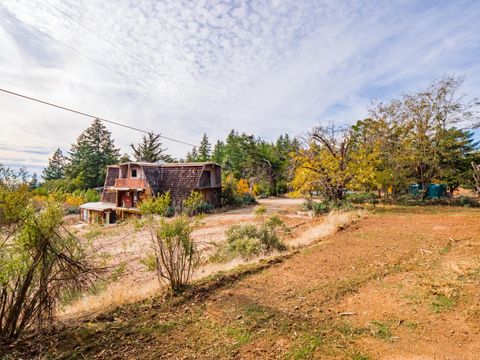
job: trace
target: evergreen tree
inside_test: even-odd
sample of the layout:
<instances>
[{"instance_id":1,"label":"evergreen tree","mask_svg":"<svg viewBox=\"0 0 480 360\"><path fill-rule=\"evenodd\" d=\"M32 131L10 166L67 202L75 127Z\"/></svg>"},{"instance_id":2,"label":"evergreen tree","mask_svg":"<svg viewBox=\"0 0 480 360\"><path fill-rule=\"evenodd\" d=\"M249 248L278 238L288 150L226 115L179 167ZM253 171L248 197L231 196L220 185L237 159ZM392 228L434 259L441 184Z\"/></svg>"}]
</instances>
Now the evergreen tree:
<instances>
[{"instance_id":1,"label":"evergreen tree","mask_svg":"<svg viewBox=\"0 0 480 360\"><path fill-rule=\"evenodd\" d=\"M212 156L212 161L218 163L218 164L222 164L223 162L225 145L224 144L222 141L218 140L213 149Z\"/></svg>"},{"instance_id":2,"label":"evergreen tree","mask_svg":"<svg viewBox=\"0 0 480 360\"><path fill-rule=\"evenodd\" d=\"M33 190L39 187L38 178L37 174L35 172L32 176L31 181L30 179L29 186L32 191Z\"/></svg>"},{"instance_id":3,"label":"evergreen tree","mask_svg":"<svg viewBox=\"0 0 480 360\"><path fill-rule=\"evenodd\" d=\"M129 158L131 157L126 153L122 154L119 160L119 163L124 163L133 161Z\"/></svg>"},{"instance_id":4,"label":"evergreen tree","mask_svg":"<svg viewBox=\"0 0 480 360\"><path fill-rule=\"evenodd\" d=\"M144 135L141 142L136 146L132 144L130 145L133 150L133 156L136 161L153 162L163 161L168 162L172 162L172 157L165 153L166 149L162 148L162 143L160 142L161 134L154 134L153 132L149 132L148 135Z\"/></svg>"},{"instance_id":5,"label":"evergreen tree","mask_svg":"<svg viewBox=\"0 0 480 360\"><path fill-rule=\"evenodd\" d=\"M65 169L67 161L62 152L58 147L53 155L49 159L49 163L47 167L43 171L42 177L45 181L64 178L65 174Z\"/></svg>"},{"instance_id":6,"label":"evergreen tree","mask_svg":"<svg viewBox=\"0 0 480 360\"><path fill-rule=\"evenodd\" d=\"M95 119L90 127L85 130L78 138L76 143L72 145L70 152L70 163L67 170L67 175L71 178L79 178L84 188L90 188L102 186L104 182L105 174L107 165L111 165L117 163L119 159L119 149L115 147L114 142L111 137L111 134L99 119Z\"/></svg>"},{"instance_id":7,"label":"evergreen tree","mask_svg":"<svg viewBox=\"0 0 480 360\"><path fill-rule=\"evenodd\" d=\"M192 151L187 153L186 160L186 162L198 162L198 155L196 147L193 147Z\"/></svg>"},{"instance_id":8,"label":"evergreen tree","mask_svg":"<svg viewBox=\"0 0 480 360\"><path fill-rule=\"evenodd\" d=\"M197 161L201 162L205 162L210 160L211 158L211 145L209 141L206 133L204 133L198 149L198 159Z\"/></svg>"},{"instance_id":9,"label":"evergreen tree","mask_svg":"<svg viewBox=\"0 0 480 360\"><path fill-rule=\"evenodd\" d=\"M480 142L474 142L473 133L471 132L455 128L443 130L441 139L437 145L440 147L440 165L439 177L440 181L446 184L451 194L461 185L467 184L472 169L471 166L472 161L476 160L476 150Z\"/></svg>"}]
</instances>

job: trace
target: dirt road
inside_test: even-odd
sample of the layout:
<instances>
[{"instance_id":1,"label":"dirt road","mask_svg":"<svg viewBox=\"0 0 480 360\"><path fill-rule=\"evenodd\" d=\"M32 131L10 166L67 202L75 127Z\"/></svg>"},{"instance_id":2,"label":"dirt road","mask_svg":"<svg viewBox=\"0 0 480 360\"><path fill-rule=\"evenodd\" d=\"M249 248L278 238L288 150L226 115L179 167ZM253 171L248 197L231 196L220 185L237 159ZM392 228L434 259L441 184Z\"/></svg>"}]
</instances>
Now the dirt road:
<instances>
[{"instance_id":1,"label":"dirt road","mask_svg":"<svg viewBox=\"0 0 480 360\"><path fill-rule=\"evenodd\" d=\"M49 354L57 356L73 354L102 358L235 359L283 358L300 359L480 359L480 210L459 208L382 208L347 229L322 239L318 244L305 248L280 262L266 263L255 269L211 280L190 294L179 298L159 298L128 306L87 323L21 344L28 355Z\"/></svg>"}]
</instances>

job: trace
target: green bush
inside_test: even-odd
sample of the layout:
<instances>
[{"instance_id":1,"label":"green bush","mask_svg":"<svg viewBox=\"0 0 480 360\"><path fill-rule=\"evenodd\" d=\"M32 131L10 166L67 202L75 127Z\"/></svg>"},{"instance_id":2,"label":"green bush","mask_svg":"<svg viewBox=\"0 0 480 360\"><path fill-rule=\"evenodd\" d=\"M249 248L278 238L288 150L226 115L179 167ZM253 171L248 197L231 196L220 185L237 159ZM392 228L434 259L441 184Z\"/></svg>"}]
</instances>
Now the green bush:
<instances>
[{"instance_id":1,"label":"green bush","mask_svg":"<svg viewBox=\"0 0 480 360\"><path fill-rule=\"evenodd\" d=\"M227 237L226 242L227 252L233 256L238 255L246 259L262 254L266 254L275 250L282 251L286 250L287 248L279 238L277 231L277 228L284 224L278 216L274 216L260 226L249 224L234 225L229 228L226 233Z\"/></svg>"},{"instance_id":2,"label":"green bush","mask_svg":"<svg viewBox=\"0 0 480 360\"><path fill-rule=\"evenodd\" d=\"M205 213L210 213L213 209L214 208L211 204L204 202L196 209L198 213L204 214Z\"/></svg>"},{"instance_id":3,"label":"green bush","mask_svg":"<svg viewBox=\"0 0 480 360\"><path fill-rule=\"evenodd\" d=\"M149 215L156 214L162 216L168 216L170 210L171 196L169 190L163 194L147 199L143 201L139 204L139 209L142 214L151 214Z\"/></svg>"},{"instance_id":4,"label":"green bush","mask_svg":"<svg viewBox=\"0 0 480 360\"><path fill-rule=\"evenodd\" d=\"M480 207L480 202L477 200L471 197L463 196L459 196L461 197L453 198L451 202L454 206L474 207Z\"/></svg>"},{"instance_id":5,"label":"green bush","mask_svg":"<svg viewBox=\"0 0 480 360\"><path fill-rule=\"evenodd\" d=\"M72 206L68 206L70 207L66 207L64 211L66 215L70 215L79 214L80 211L78 207Z\"/></svg>"},{"instance_id":6,"label":"green bush","mask_svg":"<svg viewBox=\"0 0 480 360\"><path fill-rule=\"evenodd\" d=\"M378 202L377 196L375 193L369 192L365 192L367 193L350 193L346 195L346 201L350 202L354 204L366 204L364 203L377 204Z\"/></svg>"},{"instance_id":7,"label":"green bush","mask_svg":"<svg viewBox=\"0 0 480 360\"><path fill-rule=\"evenodd\" d=\"M244 195L236 197L236 203L242 205L252 205L257 203L256 199L255 198L252 194L248 193L244 194Z\"/></svg>"},{"instance_id":8,"label":"green bush","mask_svg":"<svg viewBox=\"0 0 480 360\"><path fill-rule=\"evenodd\" d=\"M306 211L313 211L315 215L319 215L328 213L331 209L329 203L325 202L321 202L313 201L313 199L309 198L304 201L302 208Z\"/></svg>"},{"instance_id":9,"label":"green bush","mask_svg":"<svg viewBox=\"0 0 480 360\"><path fill-rule=\"evenodd\" d=\"M72 193L74 191L82 189L82 179L74 178L76 179L58 179L46 181L40 188L36 189L40 194L48 194L54 192L60 191Z\"/></svg>"},{"instance_id":10,"label":"green bush","mask_svg":"<svg viewBox=\"0 0 480 360\"><path fill-rule=\"evenodd\" d=\"M187 198L182 202L183 212L187 215L192 216L198 213L199 212L199 208L205 203L203 195L199 192L193 190Z\"/></svg>"},{"instance_id":11,"label":"green bush","mask_svg":"<svg viewBox=\"0 0 480 360\"><path fill-rule=\"evenodd\" d=\"M480 207L480 202L474 198L465 196L461 196L452 198L444 197L446 198L427 199L423 200L413 196L409 195L405 195L394 198L393 203L398 205L411 206L451 206L474 207Z\"/></svg>"},{"instance_id":12,"label":"green bush","mask_svg":"<svg viewBox=\"0 0 480 360\"><path fill-rule=\"evenodd\" d=\"M254 212L255 216L260 217L261 217L265 214L267 210L265 206L263 205L259 205L255 207Z\"/></svg>"}]
</instances>

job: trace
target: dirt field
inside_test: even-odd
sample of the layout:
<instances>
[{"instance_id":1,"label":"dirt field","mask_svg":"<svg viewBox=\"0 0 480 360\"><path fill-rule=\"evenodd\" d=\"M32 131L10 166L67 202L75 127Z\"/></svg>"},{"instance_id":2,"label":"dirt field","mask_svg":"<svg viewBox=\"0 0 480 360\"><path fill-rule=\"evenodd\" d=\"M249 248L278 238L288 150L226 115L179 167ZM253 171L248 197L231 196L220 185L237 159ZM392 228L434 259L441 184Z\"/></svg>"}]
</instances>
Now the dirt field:
<instances>
[{"instance_id":1,"label":"dirt field","mask_svg":"<svg viewBox=\"0 0 480 360\"><path fill-rule=\"evenodd\" d=\"M31 336L9 351L21 351L23 358L46 357L180 359L244 358L301 359L480 359L480 211L475 209L438 207L412 208L392 207L377 209L365 218L344 230L322 237L319 242L283 257L238 268L228 273L200 281L187 294L177 297L160 296L120 308L73 326L55 330L48 334Z\"/></svg>"},{"instance_id":2,"label":"dirt field","mask_svg":"<svg viewBox=\"0 0 480 360\"><path fill-rule=\"evenodd\" d=\"M60 319L68 319L89 316L93 313L107 310L117 306L143 299L148 296L159 292L160 288L154 271L149 271L143 260L153 253L148 225L140 221L132 221L120 224L108 226L93 226L78 222L78 217L74 216L69 219L70 229L78 236L86 241L91 241L97 257L102 258L102 265L108 267L110 275L115 280L111 280L106 284L100 284L98 291L72 304L62 308L60 312ZM325 224L324 218L313 218L307 214L298 214L299 207L304 199L270 198L259 201L267 210L266 217L272 214L278 214L291 231L291 236L283 238L291 247L300 246L314 241L320 236L325 235L334 230L338 222L349 222L348 218L340 218ZM192 235L199 247L203 252L203 257L208 257L215 249L215 245L225 240L225 232L232 225L242 223L256 223L260 220L254 215L254 205L242 208L205 216L195 229ZM220 264L207 264L201 267L196 273L196 278L201 278L219 271L231 269L244 261L236 259L228 263Z\"/></svg>"}]
</instances>

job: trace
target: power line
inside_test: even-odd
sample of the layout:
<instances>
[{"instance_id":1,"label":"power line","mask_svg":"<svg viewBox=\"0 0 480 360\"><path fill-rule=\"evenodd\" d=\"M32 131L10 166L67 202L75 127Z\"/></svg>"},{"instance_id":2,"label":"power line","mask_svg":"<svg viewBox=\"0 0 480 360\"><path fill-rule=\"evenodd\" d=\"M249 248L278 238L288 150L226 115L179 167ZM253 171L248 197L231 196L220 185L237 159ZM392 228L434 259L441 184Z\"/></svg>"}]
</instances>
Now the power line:
<instances>
[{"instance_id":1,"label":"power line","mask_svg":"<svg viewBox=\"0 0 480 360\"><path fill-rule=\"evenodd\" d=\"M68 50L78 54L104 68L115 73L128 82L129 80L128 74L113 68L80 51L75 48L68 45L45 32L39 30L33 26L26 23L10 13L3 10L0 5L0 13L5 15L26 27L32 29L39 36L45 36L57 43ZM90 32L94 33L109 44L118 49L128 56L133 57L128 52L119 46L112 43L107 39L99 34L96 33L88 27L64 12L60 9L47 2L46 3L78 23ZM157 91L147 86L136 83L135 86L137 86L144 91L146 91L150 94L156 94ZM148 71L154 72L157 76L162 77L166 75L158 72L154 67L149 67ZM192 85L176 80L177 83L196 89ZM137 60L136 56L134 60Z\"/></svg>"},{"instance_id":2,"label":"power line","mask_svg":"<svg viewBox=\"0 0 480 360\"><path fill-rule=\"evenodd\" d=\"M75 48L68 45L52 36L47 33L40 31L34 27L26 23L9 13L2 10L0 6L0 13L1 13L7 16L28 28L32 29L38 34L45 36L59 44L63 47L69 50L78 54L110 71L114 71L114 72L123 77L127 76L123 73L117 70L113 69L106 65L98 61L94 58L80 51Z\"/></svg>"},{"instance_id":3,"label":"power line","mask_svg":"<svg viewBox=\"0 0 480 360\"><path fill-rule=\"evenodd\" d=\"M114 121L103 118L80 111L73 109L35 98L25 95L8 90L1 88L0 87L0 91L12 95L43 104L81 115L84 116L95 119L118 126L126 128L147 134L151 133L145 130L127 125ZM171 141L194 147L198 146L184 141L157 134L161 138Z\"/></svg>"},{"instance_id":4,"label":"power line","mask_svg":"<svg viewBox=\"0 0 480 360\"><path fill-rule=\"evenodd\" d=\"M101 39L112 47L120 51L127 56L133 58L139 64L137 56L131 54L122 47L115 43L110 41L110 40L97 31L92 30L91 28L80 21L73 16L64 11L46 0L44 0L44 3L56 10L66 17L73 21L85 29L89 32ZM159 73L155 68L151 67L149 70L154 72L160 77L167 75L167 73Z\"/></svg>"}]
</instances>

